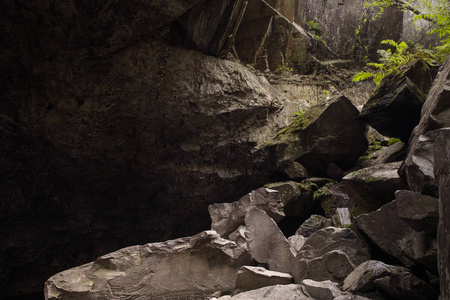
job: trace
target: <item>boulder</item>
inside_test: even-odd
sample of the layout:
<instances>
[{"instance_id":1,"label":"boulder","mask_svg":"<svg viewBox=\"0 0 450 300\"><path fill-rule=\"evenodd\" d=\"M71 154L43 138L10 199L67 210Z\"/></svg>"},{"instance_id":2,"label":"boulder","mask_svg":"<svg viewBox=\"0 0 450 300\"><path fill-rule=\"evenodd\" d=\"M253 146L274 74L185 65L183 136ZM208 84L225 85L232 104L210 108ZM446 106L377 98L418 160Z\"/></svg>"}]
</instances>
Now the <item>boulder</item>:
<instances>
[{"instance_id":1,"label":"boulder","mask_svg":"<svg viewBox=\"0 0 450 300\"><path fill-rule=\"evenodd\" d=\"M376 287L374 283L375 280L384 277L388 276L392 274L401 270L406 270L402 267L388 265L380 261L370 260L363 263L358 266L345 278L343 288L345 291L356 292L366 292L373 291Z\"/></svg>"},{"instance_id":2,"label":"boulder","mask_svg":"<svg viewBox=\"0 0 450 300\"><path fill-rule=\"evenodd\" d=\"M329 280L320 282L308 279L305 279L300 283L305 286L307 291L310 296L316 299L325 300L333 300L342 294L338 286L338 284Z\"/></svg>"},{"instance_id":3,"label":"boulder","mask_svg":"<svg viewBox=\"0 0 450 300\"><path fill-rule=\"evenodd\" d=\"M247 245L245 235L246 227L243 225L241 225L233 232L228 235L228 239L235 242L237 244L245 249L247 249Z\"/></svg>"},{"instance_id":4,"label":"boulder","mask_svg":"<svg viewBox=\"0 0 450 300\"><path fill-rule=\"evenodd\" d=\"M436 265L432 261L436 260L433 247L435 244L429 236L422 232L415 231L399 218L398 213L397 204L395 200L375 211L358 216L355 223L358 229L362 231L375 244L386 253L396 258L406 265L420 264L430 270L436 270Z\"/></svg>"},{"instance_id":5,"label":"boulder","mask_svg":"<svg viewBox=\"0 0 450 300\"><path fill-rule=\"evenodd\" d=\"M259 167L274 170L283 170L294 161L300 162L312 175L324 175L328 164L333 163L343 170L348 170L367 148L367 140L365 134L366 127L364 123L358 119L359 113L355 106L345 96L337 96L319 103L294 119L293 123L279 132L274 140L259 147L255 150L256 159L266 164L257 163Z\"/></svg>"},{"instance_id":6,"label":"boulder","mask_svg":"<svg viewBox=\"0 0 450 300\"><path fill-rule=\"evenodd\" d=\"M253 259L254 259L259 263L266 264L271 271L275 271L292 274L292 270L294 262L295 253L290 244L277 225L265 212L255 207L248 211L245 217L245 224L247 229L246 234L246 239L249 251Z\"/></svg>"},{"instance_id":7,"label":"boulder","mask_svg":"<svg viewBox=\"0 0 450 300\"><path fill-rule=\"evenodd\" d=\"M345 278L356 266L370 258L367 245L356 233L349 229L345 228L340 228L328 227L317 231L310 235L298 253L297 252L294 277L296 282L300 282L304 279L311 279L320 281L325 280L331 280L337 282L342 282Z\"/></svg>"},{"instance_id":8,"label":"boulder","mask_svg":"<svg viewBox=\"0 0 450 300\"><path fill-rule=\"evenodd\" d=\"M388 276L377 279L374 282L375 286L394 299L403 300L403 299L420 300L436 300L439 293L427 284L427 283L405 270L401 270L400 272L396 272Z\"/></svg>"},{"instance_id":9,"label":"boulder","mask_svg":"<svg viewBox=\"0 0 450 300\"><path fill-rule=\"evenodd\" d=\"M353 271L356 266L345 252L341 250L332 250L321 256L311 259L299 259L297 263L295 264L294 275L295 282L299 282L307 278L317 281L331 280L332 281L341 284L347 276L349 274Z\"/></svg>"},{"instance_id":10,"label":"boulder","mask_svg":"<svg viewBox=\"0 0 450 300\"><path fill-rule=\"evenodd\" d=\"M400 76L392 75L383 80L374 92L372 96L364 106L361 112L361 118L380 133L386 136L400 138L402 141L407 142L413 129L420 122L420 112L425 99L425 94L405 75Z\"/></svg>"},{"instance_id":11,"label":"boulder","mask_svg":"<svg viewBox=\"0 0 450 300\"><path fill-rule=\"evenodd\" d=\"M237 201L232 203L218 203L210 205L208 209L212 220L211 228L220 234L221 236L226 237L240 226L244 224L245 215L252 207L257 207L267 212L271 217L277 221L279 221L284 217L283 206L279 192L275 190L263 188L261 188L251 192Z\"/></svg>"},{"instance_id":12,"label":"boulder","mask_svg":"<svg viewBox=\"0 0 450 300\"><path fill-rule=\"evenodd\" d=\"M420 232L422 231L428 234L436 235L439 218L439 199L430 196L422 195L418 193L406 190L400 190L395 192L395 196L397 205L397 211L400 219L406 223L415 230Z\"/></svg>"},{"instance_id":13,"label":"boulder","mask_svg":"<svg viewBox=\"0 0 450 300\"><path fill-rule=\"evenodd\" d=\"M313 233L321 229L332 225L332 224L331 220L323 216L314 214L309 217L305 222L303 222L296 232L296 235L301 235L305 237L308 237Z\"/></svg>"},{"instance_id":14,"label":"boulder","mask_svg":"<svg viewBox=\"0 0 450 300\"><path fill-rule=\"evenodd\" d=\"M218 291L228 291L234 289L238 269L242 266L251 262L249 254L234 243L223 239L215 231L206 231L188 238L182 238L165 242L128 247L103 256L90 263L59 273L49 278L45 285L45 299L117 299L121 298L164 299L175 297L185 298L206 296Z\"/></svg>"},{"instance_id":15,"label":"boulder","mask_svg":"<svg viewBox=\"0 0 450 300\"><path fill-rule=\"evenodd\" d=\"M431 137L427 132L446 127L450 127L450 113L449 92L447 88L450 78L450 62L449 58L440 69L421 111L420 121L414 130L409 141L409 145L408 153L401 170L401 174L407 182L411 190L420 193L438 197L437 183L435 181L432 167L434 161Z\"/></svg>"},{"instance_id":16,"label":"boulder","mask_svg":"<svg viewBox=\"0 0 450 300\"><path fill-rule=\"evenodd\" d=\"M355 209L360 213L375 210L387 203L395 199L395 191L404 188L404 184L398 174L398 169L402 162L392 162L394 163L383 164L370 167L350 173L343 178L342 182L346 185L348 193L357 204Z\"/></svg>"},{"instance_id":17,"label":"boulder","mask_svg":"<svg viewBox=\"0 0 450 300\"><path fill-rule=\"evenodd\" d=\"M298 234L294 234L294 235L289 237L288 239L291 244L292 248L297 252L300 251L301 247L305 244L307 238L303 236Z\"/></svg>"},{"instance_id":18,"label":"boulder","mask_svg":"<svg viewBox=\"0 0 450 300\"><path fill-rule=\"evenodd\" d=\"M435 151L435 174L439 184L439 214L438 237L438 264L440 279L441 294L440 295L441 299L450 299L450 252L448 251L450 248L450 241L449 237L450 229L450 171L449 167L450 163L450 129L448 128L437 130L436 135L436 142L434 147Z\"/></svg>"},{"instance_id":19,"label":"boulder","mask_svg":"<svg viewBox=\"0 0 450 300\"><path fill-rule=\"evenodd\" d=\"M370 153L365 156L361 157L358 161L358 166L361 168L365 168L381 164L389 163L403 160L406 154L407 148L403 142L399 141L385 147L381 147L380 149Z\"/></svg>"},{"instance_id":20,"label":"boulder","mask_svg":"<svg viewBox=\"0 0 450 300\"><path fill-rule=\"evenodd\" d=\"M293 277L289 274L267 270L267 269L260 267L243 266L239 270L237 274L236 285L236 293L240 293L260 288L274 285L278 285L289 284L293 283Z\"/></svg>"},{"instance_id":21,"label":"boulder","mask_svg":"<svg viewBox=\"0 0 450 300\"><path fill-rule=\"evenodd\" d=\"M276 285L253 290L235 295L231 297L226 296L216 299L219 300L316 300L308 295L303 291L304 286L297 284L290 284L288 285Z\"/></svg>"},{"instance_id":22,"label":"boulder","mask_svg":"<svg viewBox=\"0 0 450 300\"><path fill-rule=\"evenodd\" d=\"M404 162L400 171L406 178L406 182L411 190L421 194L425 194L437 197L438 195L438 186L433 173L434 165L434 156L433 147L434 143L433 138L433 132L427 132L426 134L420 135L416 138L413 138L414 144L411 144L408 150L408 155Z\"/></svg>"}]
</instances>

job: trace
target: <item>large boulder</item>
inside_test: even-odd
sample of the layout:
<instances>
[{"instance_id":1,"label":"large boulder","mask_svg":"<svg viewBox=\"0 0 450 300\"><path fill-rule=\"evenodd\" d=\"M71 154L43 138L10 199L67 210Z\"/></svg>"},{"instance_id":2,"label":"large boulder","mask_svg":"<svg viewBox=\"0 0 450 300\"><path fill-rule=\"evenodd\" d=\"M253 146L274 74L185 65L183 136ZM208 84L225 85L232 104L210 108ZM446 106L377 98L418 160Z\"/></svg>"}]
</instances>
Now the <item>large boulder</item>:
<instances>
[{"instance_id":1,"label":"large boulder","mask_svg":"<svg viewBox=\"0 0 450 300\"><path fill-rule=\"evenodd\" d=\"M332 221L324 216L313 214L306 220L302 224L297 230L296 233L297 235L301 235L305 237L308 237L313 233L323 228L328 227L332 225Z\"/></svg>"},{"instance_id":2,"label":"large boulder","mask_svg":"<svg viewBox=\"0 0 450 300\"><path fill-rule=\"evenodd\" d=\"M417 231L422 231L428 234L436 235L439 219L439 200L436 198L405 190L400 190L395 193L398 214L401 220L405 222L412 228Z\"/></svg>"},{"instance_id":3,"label":"large boulder","mask_svg":"<svg viewBox=\"0 0 450 300\"><path fill-rule=\"evenodd\" d=\"M268 168L273 171L278 170L282 171L294 161L300 162L312 175L324 175L327 167L331 162L344 170L348 170L367 148L368 144L365 134L366 130L365 124L358 119L359 113L355 106L345 96L339 96L324 101L312 107L303 114L296 117L292 124L280 131L274 140L267 143L258 148L255 154L259 168Z\"/></svg>"},{"instance_id":4,"label":"large boulder","mask_svg":"<svg viewBox=\"0 0 450 300\"><path fill-rule=\"evenodd\" d=\"M284 218L283 205L280 193L275 190L263 188L255 190L243 197L239 200L231 203L217 203L209 206L209 211L212 222L211 228L217 232L223 237L228 237L228 235L243 225L246 214L251 208L256 207L268 213L268 215L276 221L279 221Z\"/></svg>"},{"instance_id":5,"label":"large boulder","mask_svg":"<svg viewBox=\"0 0 450 300\"><path fill-rule=\"evenodd\" d=\"M450 78L450 60L448 59L441 68L429 92L421 111L420 120L419 124L415 127L410 139L408 154L401 169L401 173L407 182L411 190L419 193L431 195L437 197L438 193L437 184L434 178L433 169L433 163L434 159L433 152L433 138L431 133L427 134L430 131L446 127L450 127L450 107L448 86Z\"/></svg>"},{"instance_id":6,"label":"large boulder","mask_svg":"<svg viewBox=\"0 0 450 300\"><path fill-rule=\"evenodd\" d=\"M399 138L403 141L407 142L413 129L420 122L420 112L425 99L425 95L406 75L398 76L391 75L383 80L361 111L361 118L383 135L393 137Z\"/></svg>"},{"instance_id":7,"label":"large boulder","mask_svg":"<svg viewBox=\"0 0 450 300\"><path fill-rule=\"evenodd\" d=\"M249 251L253 259L254 259L259 263L266 264L271 271L275 271L292 274L292 271L294 263L295 252L290 243L286 238L273 220L263 211L257 208L253 208L245 215L245 224L247 229L246 234L246 239Z\"/></svg>"},{"instance_id":8,"label":"large boulder","mask_svg":"<svg viewBox=\"0 0 450 300\"><path fill-rule=\"evenodd\" d=\"M383 205L391 201L395 198L395 191L404 188L404 184L397 172L402 162L392 162L394 163L382 164L366 168L350 173L343 178L342 182L346 185L348 194L356 203L356 209L358 213L376 210Z\"/></svg>"},{"instance_id":9,"label":"large boulder","mask_svg":"<svg viewBox=\"0 0 450 300\"><path fill-rule=\"evenodd\" d=\"M206 231L192 237L173 240L165 242L128 247L103 256L90 263L59 273L51 277L45 284L45 299L117 299L121 298L134 299L165 299L175 297L187 298L194 297L204 297L218 291L226 291L233 290L236 282L236 274L240 267L251 262L249 254L234 243L223 239L215 231Z\"/></svg>"},{"instance_id":10,"label":"large boulder","mask_svg":"<svg viewBox=\"0 0 450 300\"><path fill-rule=\"evenodd\" d=\"M408 224L401 220L399 216L396 201L394 200L375 211L361 215L356 218L356 227L360 230L375 244L383 251L391 256L396 258L407 266L417 264L432 271L436 271L436 244L430 236L422 232L418 232L409 227Z\"/></svg>"},{"instance_id":11,"label":"large boulder","mask_svg":"<svg viewBox=\"0 0 450 300\"><path fill-rule=\"evenodd\" d=\"M436 143L434 147L435 151L435 174L439 184L439 214L438 237L438 264L440 280L441 293L440 295L441 299L450 299L450 250L450 242L449 238L450 228L450 168L450 128L444 128L436 132Z\"/></svg>"},{"instance_id":12,"label":"large boulder","mask_svg":"<svg viewBox=\"0 0 450 300\"><path fill-rule=\"evenodd\" d=\"M349 229L328 227L317 231L310 235L300 250L297 254L294 274L295 282L300 282L304 279L310 279L318 281L329 280L342 283L347 275L352 272L356 266L370 258L367 245L357 234Z\"/></svg>"},{"instance_id":13,"label":"large boulder","mask_svg":"<svg viewBox=\"0 0 450 300\"><path fill-rule=\"evenodd\" d=\"M329 280L324 281L320 281L320 282L308 279L306 279L301 282L302 285L304 285L309 295L316 299L327 300L334 300L336 297L341 296L342 293L339 288L337 283L333 282Z\"/></svg>"}]
</instances>

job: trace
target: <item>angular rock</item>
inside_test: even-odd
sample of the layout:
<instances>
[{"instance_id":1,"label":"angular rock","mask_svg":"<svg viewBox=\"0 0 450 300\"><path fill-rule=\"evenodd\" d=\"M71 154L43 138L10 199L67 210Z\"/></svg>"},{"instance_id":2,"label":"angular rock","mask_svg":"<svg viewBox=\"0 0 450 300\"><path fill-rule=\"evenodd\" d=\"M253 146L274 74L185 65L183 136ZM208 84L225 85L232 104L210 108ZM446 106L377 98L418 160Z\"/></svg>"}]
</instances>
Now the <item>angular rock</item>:
<instances>
[{"instance_id":1,"label":"angular rock","mask_svg":"<svg viewBox=\"0 0 450 300\"><path fill-rule=\"evenodd\" d=\"M228 297L219 298L218 300L316 300L306 294L303 290L304 286L297 284L290 284L288 285L276 285L262 288L238 294L230 298Z\"/></svg>"},{"instance_id":2,"label":"angular rock","mask_svg":"<svg viewBox=\"0 0 450 300\"><path fill-rule=\"evenodd\" d=\"M194 236L160 243L128 247L103 256L92 262L54 275L45 283L45 299L117 299L121 298L164 299L175 297L198 297L208 295L218 291L228 291L234 289L237 270L243 265L250 263L250 256L233 242L222 239L215 231L206 231Z\"/></svg>"},{"instance_id":3,"label":"angular rock","mask_svg":"<svg viewBox=\"0 0 450 300\"><path fill-rule=\"evenodd\" d=\"M406 190L400 190L395 193L398 214L401 220L405 222L412 228L417 231L422 231L428 234L436 235L439 218L439 199Z\"/></svg>"},{"instance_id":4,"label":"angular rock","mask_svg":"<svg viewBox=\"0 0 450 300\"><path fill-rule=\"evenodd\" d=\"M431 270L435 270L436 266L432 263L428 263L433 260L433 253L435 253L435 249L433 249L433 243L429 236L422 232L417 232L410 227L398 217L398 213L397 204L395 200L375 211L358 216L355 223L358 229L362 231L381 249L388 254L398 259L406 265L410 265L414 264L412 260Z\"/></svg>"},{"instance_id":5,"label":"angular rock","mask_svg":"<svg viewBox=\"0 0 450 300\"><path fill-rule=\"evenodd\" d=\"M311 217L306 220L298 229L296 232L296 235L301 235L305 237L308 237L313 233L321 229L332 225L332 224L331 220L325 217L318 215L311 215Z\"/></svg>"},{"instance_id":6,"label":"angular rock","mask_svg":"<svg viewBox=\"0 0 450 300\"><path fill-rule=\"evenodd\" d=\"M314 197L316 201L320 201L320 204L324 212L327 217L332 217L336 212L337 208L349 208L353 210L355 203L353 199L349 194L347 190L348 188L345 184L341 182L336 184L332 183L324 186L314 193Z\"/></svg>"},{"instance_id":7,"label":"angular rock","mask_svg":"<svg viewBox=\"0 0 450 300\"><path fill-rule=\"evenodd\" d=\"M278 191L280 195L281 200L284 206L283 210L285 216L295 217L300 219L304 218L309 215L314 205L313 192L315 185L309 184L301 184L291 181L287 181L289 182L272 183L265 186L267 188Z\"/></svg>"},{"instance_id":8,"label":"angular rock","mask_svg":"<svg viewBox=\"0 0 450 300\"><path fill-rule=\"evenodd\" d=\"M317 281L330 280L341 284L348 275L353 271L356 266L345 252L341 250L332 250L321 256L311 259L299 259L295 265L294 272L294 276L295 282L299 282L304 279L308 278Z\"/></svg>"},{"instance_id":9,"label":"angular rock","mask_svg":"<svg viewBox=\"0 0 450 300\"><path fill-rule=\"evenodd\" d=\"M293 283L293 278L290 274L272 271L270 271L264 268L260 267L243 266L239 270L237 274L236 285L236 293L240 293L260 288L274 285L278 285L289 284Z\"/></svg>"},{"instance_id":10,"label":"angular rock","mask_svg":"<svg viewBox=\"0 0 450 300\"><path fill-rule=\"evenodd\" d=\"M432 170L433 154L431 136L427 134L430 131L446 127L450 127L450 104L448 100L450 93L448 89L450 82L450 60L447 60L440 70L429 93L421 111L421 118L419 123L412 134L409 143L409 148L408 153L401 170L401 174L406 180L411 190L420 193L438 197L437 185L434 179L434 175Z\"/></svg>"},{"instance_id":11,"label":"angular rock","mask_svg":"<svg viewBox=\"0 0 450 300\"><path fill-rule=\"evenodd\" d=\"M292 180L296 181L300 181L304 179L309 177L309 174L305 167L302 166L302 165L297 162L294 162L288 166L284 171L285 174Z\"/></svg>"},{"instance_id":12,"label":"angular rock","mask_svg":"<svg viewBox=\"0 0 450 300\"><path fill-rule=\"evenodd\" d=\"M366 127L362 121L358 120L359 112L346 97L340 96L329 99L310 108L302 115L296 117L292 124L279 132L274 140L258 148L255 155L259 160L272 163L263 165L257 164L262 168L276 170L283 170L294 161L300 162L312 175L324 175L327 166L332 162L343 170L348 170L367 148L367 140L365 134Z\"/></svg>"},{"instance_id":13,"label":"angular rock","mask_svg":"<svg viewBox=\"0 0 450 300\"><path fill-rule=\"evenodd\" d=\"M326 227L310 235L296 256L297 261L294 274L295 282L299 282L304 279L308 278L319 281L326 280L331 280L337 282L342 282L345 278L356 266L370 258L367 245L356 233L349 229L345 228Z\"/></svg>"},{"instance_id":14,"label":"angular rock","mask_svg":"<svg viewBox=\"0 0 450 300\"><path fill-rule=\"evenodd\" d=\"M441 294L440 295L441 299L450 299L450 241L449 237L450 231L450 151L450 128L439 129L436 133L435 154L435 174L439 184L439 214L438 237L438 266L439 270Z\"/></svg>"},{"instance_id":15,"label":"angular rock","mask_svg":"<svg viewBox=\"0 0 450 300\"><path fill-rule=\"evenodd\" d=\"M351 216L350 212L348 208L338 208L336 209L336 213L333 217L332 220L335 227L349 227L352 223Z\"/></svg>"},{"instance_id":16,"label":"angular rock","mask_svg":"<svg viewBox=\"0 0 450 300\"><path fill-rule=\"evenodd\" d=\"M257 207L267 212L274 220L279 221L284 217L283 206L280 195L278 191L264 188L262 188L253 191L236 202L230 203L218 203L210 205L208 209L212 220L211 228L220 234L221 236L226 237L232 232L236 230L239 226L244 224L245 215L252 207Z\"/></svg>"},{"instance_id":17,"label":"angular rock","mask_svg":"<svg viewBox=\"0 0 450 300\"><path fill-rule=\"evenodd\" d=\"M257 208L251 208L245 217L246 230L246 239L249 251L253 259L260 263L267 264L270 270L275 271L292 274L292 270L294 262L295 253L290 244L276 224L265 212Z\"/></svg>"},{"instance_id":18,"label":"angular rock","mask_svg":"<svg viewBox=\"0 0 450 300\"><path fill-rule=\"evenodd\" d=\"M245 235L246 227L243 225L241 225L233 232L229 234L228 239L235 242L238 245L244 248L245 249L247 249L247 245Z\"/></svg>"},{"instance_id":19,"label":"angular rock","mask_svg":"<svg viewBox=\"0 0 450 300\"><path fill-rule=\"evenodd\" d=\"M374 281L375 286L390 296L394 299L403 300L403 299L420 300L437 300L438 292L431 287L425 282L409 272L405 271L399 271L401 272L394 273L389 276L383 277Z\"/></svg>"},{"instance_id":20,"label":"angular rock","mask_svg":"<svg viewBox=\"0 0 450 300\"><path fill-rule=\"evenodd\" d=\"M358 266L345 278L343 288L345 291L356 292L366 292L373 291L375 287L374 281L377 279L388 276L394 273L405 269L401 267L388 265L380 261L370 260L363 263Z\"/></svg>"},{"instance_id":21,"label":"angular rock","mask_svg":"<svg viewBox=\"0 0 450 300\"><path fill-rule=\"evenodd\" d=\"M392 76L385 78L375 91L372 96L364 106L361 112L361 118L380 133L386 136L399 138L403 141L408 141L412 131L420 120L420 113L422 106L425 101L425 95L406 75L400 76Z\"/></svg>"},{"instance_id":22,"label":"angular rock","mask_svg":"<svg viewBox=\"0 0 450 300\"><path fill-rule=\"evenodd\" d=\"M432 131L413 139L414 144L411 144L408 151L408 155L404 162L400 171L406 178L406 182L411 190L421 194L426 194L438 197L438 190L437 183L435 179L433 171L434 165L434 157L433 146L434 144Z\"/></svg>"},{"instance_id":23,"label":"angular rock","mask_svg":"<svg viewBox=\"0 0 450 300\"><path fill-rule=\"evenodd\" d=\"M305 279L300 283L305 286L307 291L309 295L316 299L327 300L332 300L341 295L342 293L339 288L337 283L328 280L320 282L308 279Z\"/></svg>"},{"instance_id":24,"label":"angular rock","mask_svg":"<svg viewBox=\"0 0 450 300\"><path fill-rule=\"evenodd\" d=\"M334 180L339 181L346 175L344 173L336 164L332 163L328 165L325 171L326 175L330 178Z\"/></svg>"},{"instance_id":25,"label":"angular rock","mask_svg":"<svg viewBox=\"0 0 450 300\"><path fill-rule=\"evenodd\" d=\"M383 205L395 199L395 191L404 188L404 184L398 174L398 169L402 162L392 162L394 163L383 164L359 170L351 173L345 176L342 181L347 186L347 192L349 193L356 203L356 210L360 211L358 213L376 210Z\"/></svg>"},{"instance_id":26,"label":"angular rock","mask_svg":"<svg viewBox=\"0 0 450 300\"><path fill-rule=\"evenodd\" d=\"M382 148L372 153L367 156L362 157L358 160L358 164L361 168L365 168L373 166L380 164L389 163L403 160L407 152L407 148L403 142L400 141L386 147L382 147Z\"/></svg>"},{"instance_id":27,"label":"angular rock","mask_svg":"<svg viewBox=\"0 0 450 300\"><path fill-rule=\"evenodd\" d=\"M289 237L288 239L291 244L291 245L296 252L300 251L301 247L303 246L306 241L307 238L301 235L297 234L294 235Z\"/></svg>"}]
</instances>

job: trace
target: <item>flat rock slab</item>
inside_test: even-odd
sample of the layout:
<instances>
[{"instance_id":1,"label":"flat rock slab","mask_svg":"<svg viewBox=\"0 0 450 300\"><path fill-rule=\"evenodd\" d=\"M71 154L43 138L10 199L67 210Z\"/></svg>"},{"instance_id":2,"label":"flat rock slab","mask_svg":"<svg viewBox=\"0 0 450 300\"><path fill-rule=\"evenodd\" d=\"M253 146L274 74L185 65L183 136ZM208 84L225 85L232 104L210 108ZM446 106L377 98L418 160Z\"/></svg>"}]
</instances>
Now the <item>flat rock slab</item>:
<instances>
[{"instance_id":1,"label":"flat rock slab","mask_svg":"<svg viewBox=\"0 0 450 300\"><path fill-rule=\"evenodd\" d=\"M234 296L230 297L222 297L217 300L282 300L317 300L305 294L303 290L304 287L302 285L294 284L287 285L276 285L262 288L238 294Z\"/></svg>"},{"instance_id":2,"label":"flat rock slab","mask_svg":"<svg viewBox=\"0 0 450 300\"><path fill-rule=\"evenodd\" d=\"M295 252L290 243L280 230L275 222L263 211L257 208L253 208L246 214L245 222L247 230L246 233L246 239L249 251L253 259L260 263L267 263L269 270L292 274L292 270L295 258Z\"/></svg>"},{"instance_id":3,"label":"flat rock slab","mask_svg":"<svg viewBox=\"0 0 450 300\"><path fill-rule=\"evenodd\" d=\"M231 203L217 203L209 206L208 210L212 221L211 228L221 235L221 236L226 238L231 233L244 224L245 215L251 208L256 207L265 211L275 220L279 221L284 218L283 205L279 191L265 188L260 188L246 195L239 200Z\"/></svg>"},{"instance_id":4,"label":"flat rock slab","mask_svg":"<svg viewBox=\"0 0 450 300\"><path fill-rule=\"evenodd\" d=\"M206 296L218 291L229 291L234 289L237 271L242 265L249 264L251 260L247 252L233 242L222 239L215 231L206 231L194 236L163 242L125 248L103 256L90 263L64 271L53 276L45 283L45 299L52 299L151 299L165 299L173 297L185 298Z\"/></svg>"},{"instance_id":5,"label":"flat rock slab","mask_svg":"<svg viewBox=\"0 0 450 300\"><path fill-rule=\"evenodd\" d=\"M264 287L269 286L280 284L289 284L293 283L293 278L290 274L272 271L270 271L262 267L243 266L237 273L236 285L236 289L239 293Z\"/></svg>"},{"instance_id":6,"label":"flat rock slab","mask_svg":"<svg viewBox=\"0 0 450 300\"><path fill-rule=\"evenodd\" d=\"M342 293L339 288L337 283L333 282L329 280L325 281L315 281L308 279L304 279L301 284L305 286L308 294L316 299L325 300L332 300L341 295Z\"/></svg>"},{"instance_id":7,"label":"flat rock slab","mask_svg":"<svg viewBox=\"0 0 450 300\"><path fill-rule=\"evenodd\" d=\"M387 203L395 199L395 191L402 189L404 185L398 173L401 162L392 162L394 163L383 164L363 169L350 173L343 178L343 182L347 187L347 191L351 197L356 201L356 209L360 211L370 211L375 210Z\"/></svg>"}]
</instances>

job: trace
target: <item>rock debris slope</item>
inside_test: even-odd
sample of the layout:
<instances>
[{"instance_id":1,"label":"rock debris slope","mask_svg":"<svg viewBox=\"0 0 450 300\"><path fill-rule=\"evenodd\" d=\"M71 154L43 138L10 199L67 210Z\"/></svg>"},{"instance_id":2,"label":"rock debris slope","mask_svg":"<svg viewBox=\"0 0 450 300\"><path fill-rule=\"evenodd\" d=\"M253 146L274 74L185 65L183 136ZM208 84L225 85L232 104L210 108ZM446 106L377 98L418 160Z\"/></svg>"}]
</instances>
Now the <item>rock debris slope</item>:
<instances>
[{"instance_id":1,"label":"rock debris slope","mask_svg":"<svg viewBox=\"0 0 450 300\"><path fill-rule=\"evenodd\" d=\"M330 1L325 5L304 0L224 0L42 1L7 0L0 3L0 202L0 299L42 295L43 283L52 275L79 265L85 266L74 273L67 271L60 282L49 281L47 297L142 298L156 297L201 298L216 293L233 293L235 271L244 265L273 268L278 258L270 257L269 262L244 262L230 257L231 270L218 258L233 247L255 253L246 243L251 235L245 216L257 207L269 216L263 218L289 255L296 256L315 230L331 225L352 228L351 218L393 200L367 198L366 188L377 186L369 175L359 189L340 179L363 163L358 159L367 148L365 126L353 104L361 105L370 91L365 85L342 84L351 75L349 70L334 75L331 65L319 62L350 53L336 40L328 40L329 49L307 32L307 20L314 19L341 32L354 32L353 8L364 9L359 1ZM412 167L405 161L403 176L413 190L438 198L437 177L432 171L429 150L433 143L432 131L448 117L442 101L429 119L430 129L420 131L418 146L411 146ZM134 270L134 264L163 255L162 263L188 256L196 262L180 271L193 272L192 281L158 287L143 270ZM336 284L310 273L318 259L307 257L309 269L307 275L291 274L281 278L324 279L325 283L299 282L285 289L302 292L298 297L347 297L336 293ZM157 250L147 257L143 245L126 254L120 249L113 261L128 257L115 265L98 265L97 257L124 247L185 237L192 236L183 242L152 245ZM398 36L400 30L393 17L402 11L391 11L387 22L370 23L367 37L374 41ZM337 246L320 257L345 263L346 271L328 270L339 281L360 262ZM203 245L217 246L215 257L197 257L198 244L189 243L211 227L222 237ZM401 255L422 268L433 255L418 247ZM402 160L399 145L377 156L384 163ZM210 227L209 204L224 203L219 213L211 212L214 224ZM195 276L214 281L223 265L227 279L207 283ZM290 269L284 261L282 271L294 273L298 270L295 258ZM300 114L319 101L315 108L292 123L295 113ZM365 156L366 167L377 162L372 153ZM286 287L276 287L267 292L277 296ZM430 93L445 98L440 85ZM291 252L282 231L296 245ZM237 204L229 204L250 192L250 197ZM434 241L433 229L428 226L426 238ZM392 24L392 30L376 35L387 24ZM126 283L125 295L119 291L122 278ZM415 239L406 239L400 244L409 246ZM194 266L205 264L209 265L197 272ZM289 67L300 73L293 77ZM417 164L422 173L413 174ZM417 161L419 153L429 155ZM167 278L159 272L154 278ZM242 291L252 288L239 286Z\"/></svg>"},{"instance_id":2,"label":"rock debris slope","mask_svg":"<svg viewBox=\"0 0 450 300\"><path fill-rule=\"evenodd\" d=\"M439 199L408 190L391 171L399 169L401 161L352 171L338 183L326 179L308 178L300 182L273 183L267 186L279 189L259 188L236 202L210 205L212 227L223 233L222 237L214 231L206 231L190 238L126 248L101 257L92 263L77 267L52 276L46 283L46 299L147 299L328 299L332 300L347 299L424 299L448 298L448 206L448 154L449 128L437 128L432 133L434 149L435 174L439 189ZM308 206L310 216L288 240L282 230L289 202L301 194L293 192L297 184L298 188L308 186L312 189L314 205ZM444 85L449 74L450 59L439 73L432 90L425 103L426 107L433 105L440 108L440 115L448 113L443 107L449 102ZM282 141L276 138L278 145L292 142L287 139ZM422 118L425 122L434 115L430 114ZM317 121L328 117L318 114ZM350 214L344 219L343 210ZM408 151L414 151L414 142ZM350 218L348 224L341 221ZM300 131L298 139L304 138ZM308 237L300 236L304 231ZM315 172L307 167L307 172ZM387 198L380 199L379 194Z\"/></svg>"}]
</instances>

